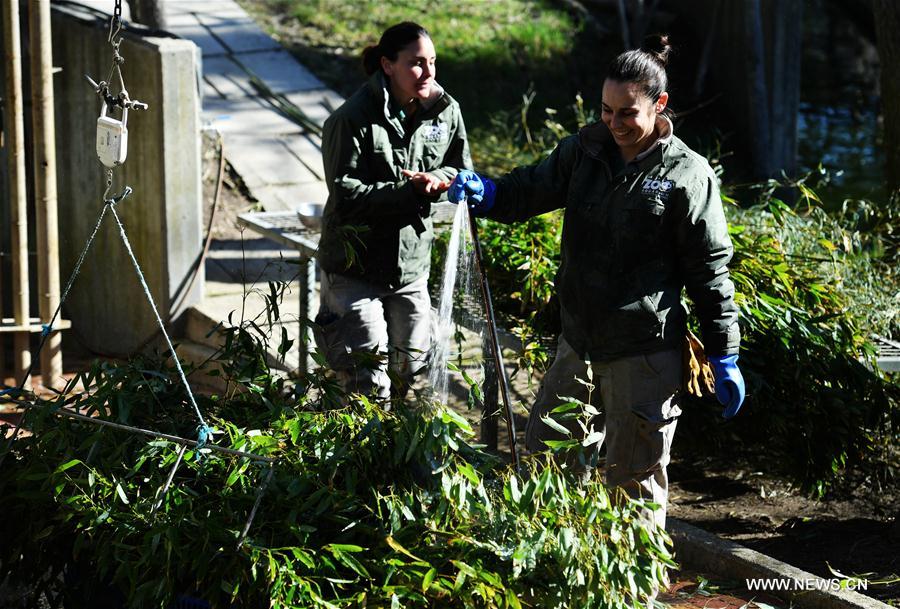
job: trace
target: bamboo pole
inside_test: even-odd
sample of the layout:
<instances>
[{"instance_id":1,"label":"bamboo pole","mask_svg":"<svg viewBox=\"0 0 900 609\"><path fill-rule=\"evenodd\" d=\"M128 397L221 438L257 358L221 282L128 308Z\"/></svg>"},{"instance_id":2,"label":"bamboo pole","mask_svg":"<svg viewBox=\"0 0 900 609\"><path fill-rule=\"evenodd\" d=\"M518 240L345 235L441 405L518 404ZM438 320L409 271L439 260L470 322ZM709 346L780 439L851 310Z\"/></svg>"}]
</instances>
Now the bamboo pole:
<instances>
[{"instance_id":1,"label":"bamboo pole","mask_svg":"<svg viewBox=\"0 0 900 609\"><path fill-rule=\"evenodd\" d=\"M59 304L60 295L57 206L54 99L50 8L50 0L33 0L29 4L29 28L30 34L34 180L34 194L37 225L36 229L39 295L39 313L42 323L49 324ZM62 376L61 335L59 331L51 331L40 354L40 367L44 387L53 387Z\"/></svg>"},{"instance_id":2,"label":"bamboo pole","mask_svg":"<svg viewBox=\"0 0 900 609\"><path fill-rule=\"evenodd\" d=\"M25 153L22 86L21 45L19 23L19 0L2 0L4 49L6 68L6 101L4 114L7 118L6 132L8 136L7 153L9 168L9 187L11 234L13 315L17 325L26 326L29 321L29 298L28 247ZM31 364L28 332L14 332L14 376L17 384L22 383Z\"/></svg>"}]
</instances>

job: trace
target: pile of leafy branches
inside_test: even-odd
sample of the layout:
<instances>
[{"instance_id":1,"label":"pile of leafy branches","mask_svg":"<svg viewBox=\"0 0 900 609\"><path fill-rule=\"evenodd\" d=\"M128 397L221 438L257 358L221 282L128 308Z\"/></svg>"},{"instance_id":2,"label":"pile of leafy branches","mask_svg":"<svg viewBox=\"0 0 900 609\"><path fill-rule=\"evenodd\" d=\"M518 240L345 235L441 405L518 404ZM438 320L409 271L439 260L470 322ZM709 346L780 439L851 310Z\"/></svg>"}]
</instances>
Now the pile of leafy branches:
<instances>
[{"instance_id":1,"label":"pile of leafy branches","mask_svg":"<svg viewBox=\"0 0 900 609\"><path fill-rule=\"evenodd\" d=\"M165 482L178 458L179 445L59 416L58 408L72 409L111 421L173 433L193 435L195 425L174 371L164 363L141 358L122 365L98 364L77 381L88 390L29 407L25 426L31 433L15 442L0 472L0 509L3 513L0 566L14 581L43 582L50 591L64 571L66 606L88 606L112 590L124 606L166 607L179 593L193 594L216 606L264 607L521 607L629 607L659 585L672 561L665 533L639 519L635 503L611 500L599 482L577 483L572 473L544 455L517 473L471 444L473 430L458 414L433 404L387 411L359 396L341 398L339 408L324 408L340 397L329 378L316 372L295 385L269 373L258 350L264 342L252 325L231 329L219 366L229 388L223 395L202 397L199 403L217 429L217 444L275 459L271 464L194 448L187 450L168 487Z\"/></svg>"}]
</instances>

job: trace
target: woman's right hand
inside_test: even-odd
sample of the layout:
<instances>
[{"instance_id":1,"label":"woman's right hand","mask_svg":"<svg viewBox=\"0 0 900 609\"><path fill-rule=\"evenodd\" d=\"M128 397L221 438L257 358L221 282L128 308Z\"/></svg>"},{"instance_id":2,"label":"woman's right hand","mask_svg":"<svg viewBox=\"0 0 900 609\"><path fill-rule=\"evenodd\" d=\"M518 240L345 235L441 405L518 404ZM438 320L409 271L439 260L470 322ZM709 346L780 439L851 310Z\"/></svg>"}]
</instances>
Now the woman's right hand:
<instances>
[{"instance_id":1,"label":"woman's right hand","mask_svg":"<svg viewBox=\"0 0 900 609\"><path fill-rule=\"evenodd\" d=\"M462 170L457 175L449 187L448 198L452 203L458 203L467 199L469 207L476 215L487 213L493 207L496 190L494 182L488 178L470 170Z\"/></svg>"},{"instance_id":2,"label":"woman's right hand","mask_svg":"<svg viewBox=\"0 0 900 609\"><path fill-rule=\"evenodd\" d=\"M418 194L428 196L436 196L446 191L450 187L450 182L441 180L434 176L426 172L414 172L404 169L401 172L404 177L409 178Z\"/></svg>"}]
</instances>

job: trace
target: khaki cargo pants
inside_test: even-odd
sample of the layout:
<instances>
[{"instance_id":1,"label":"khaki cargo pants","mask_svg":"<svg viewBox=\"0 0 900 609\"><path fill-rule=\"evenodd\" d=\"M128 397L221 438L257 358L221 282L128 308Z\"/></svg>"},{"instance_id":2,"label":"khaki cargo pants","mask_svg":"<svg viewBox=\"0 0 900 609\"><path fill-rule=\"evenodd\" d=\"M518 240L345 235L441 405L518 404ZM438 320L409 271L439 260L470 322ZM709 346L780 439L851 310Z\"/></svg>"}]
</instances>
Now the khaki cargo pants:
<instances>
[{"instance_id":1,"label":"khaki cargo pants","mask_svg":"<svg viewBox=\"0 0 900 609\"><path fill-rule=\"evenodd\" d=\"M666 469L670 459L670 450L678 416L682 413L678 403L682 390L682 354L680 348L592 364L594 390L591 394L591 403L601 414L590 423L602 436L592 449L597 451L605 441L607 451L605 481L609 488L621 488L632 498L644 498L660 505L659 510L645 512L645 517L664 527L668 485ZM587 381L587 365L560 336L556 358L545 376L536 401L531 411L526 429L526 448L533 452L545 450L544 440L564 440L567 436L543 423L540 419L565 401L559 398L573 398L588 403L588 388L577 380ZM584 433L576 421L560 421L576 438L583 439Z\"/></svg>"},{"instance_id":2,"label":"khaki cargo pants","mask_svg":"<svg viewBox=\"0 0 900 609\"><path fill-rule=\"evenodd\" d=\"M346 391L384 398L390 397L392 389L389 368L403 386L393 387L394 395L403 395L413 376L425 366L431 344L431 303L427 288L427 276L396 289L392 289L348 276L323 272L321 278L320 307L314 331L316 343Z\"/></svg>"}]
</instances>

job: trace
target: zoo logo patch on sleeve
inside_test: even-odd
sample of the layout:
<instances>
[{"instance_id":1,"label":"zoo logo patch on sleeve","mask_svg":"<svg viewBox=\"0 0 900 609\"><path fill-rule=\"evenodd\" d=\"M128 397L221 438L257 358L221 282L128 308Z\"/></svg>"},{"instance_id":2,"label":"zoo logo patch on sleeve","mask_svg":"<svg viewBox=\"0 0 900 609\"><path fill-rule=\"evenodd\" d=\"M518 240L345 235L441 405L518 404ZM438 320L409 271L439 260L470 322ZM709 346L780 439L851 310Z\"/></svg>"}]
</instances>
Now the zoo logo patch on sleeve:
<instances>
[{"instance_id":1,"label":"zoo logo patch on sleeve","mask_svg":"<svg viewBox=\"0 0 900 609\"><path fill-rule=\"evenodd\" d=\"M441 122L423 127L423 133L424 141L429 142L442 142L448 140L449 131L448 124Z\"/></svg>"}]
</instances>

